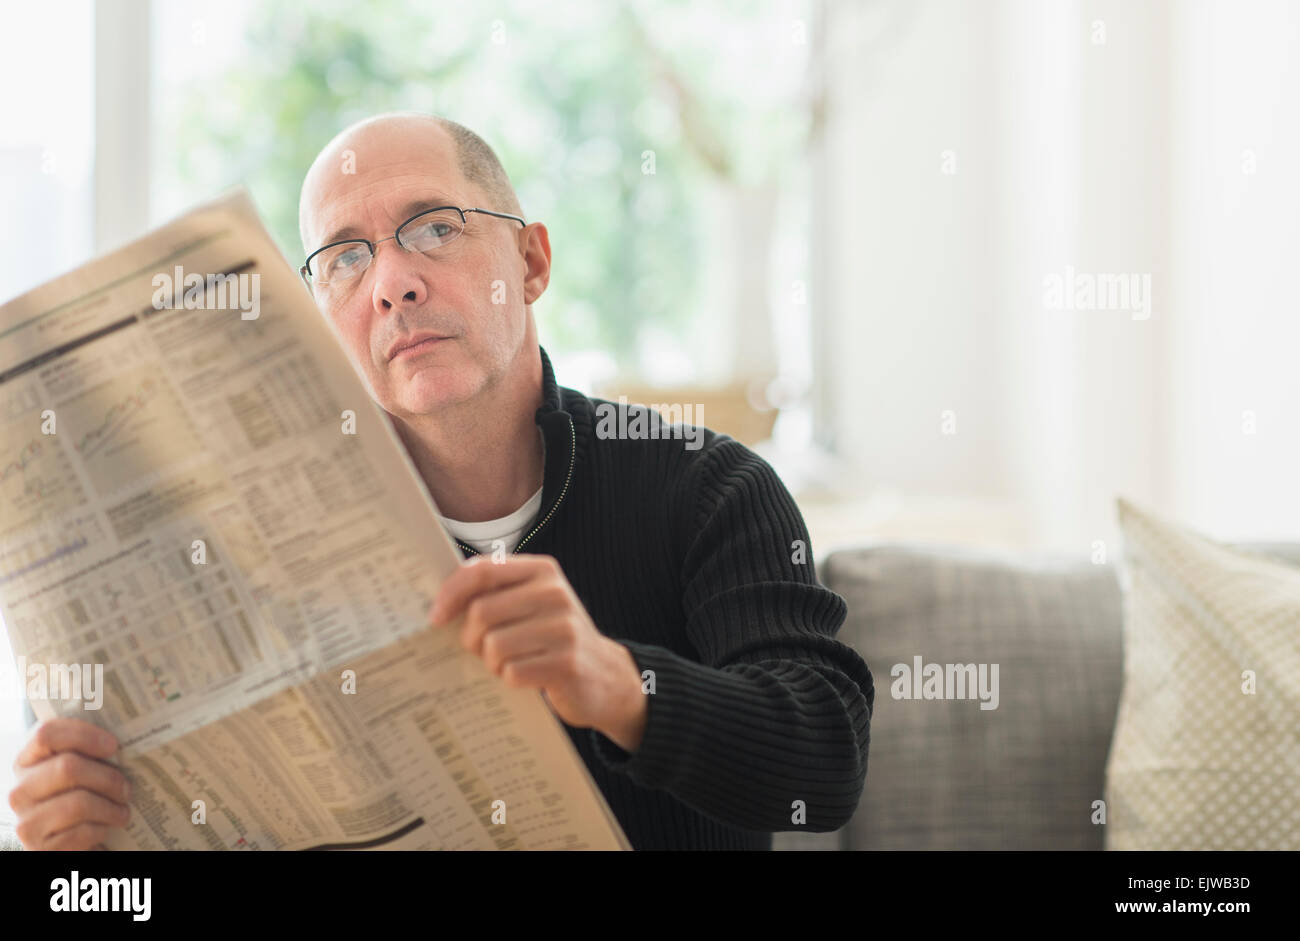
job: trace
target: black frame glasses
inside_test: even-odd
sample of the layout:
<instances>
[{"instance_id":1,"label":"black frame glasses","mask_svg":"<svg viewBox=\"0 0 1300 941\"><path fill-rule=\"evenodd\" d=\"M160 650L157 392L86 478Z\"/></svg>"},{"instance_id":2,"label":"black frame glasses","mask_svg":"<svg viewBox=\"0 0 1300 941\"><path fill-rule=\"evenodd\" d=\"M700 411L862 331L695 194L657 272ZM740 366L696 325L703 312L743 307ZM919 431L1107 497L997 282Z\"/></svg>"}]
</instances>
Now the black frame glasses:
<instances>
[{"instance_id":1,"label":"black frame glasses","mask_svg":"<svg viewBox=\"0 0 1300 941\"><path fill-rule=\"evenodd\" d=\"M330 243L312 252L300 268L300 275L309 288L314 284L329 284L352 280L364 273L373 261L378 244L394 239L405 251L423 253L434 249L420 249L409 246L402 241L402 232L412 223L430 214L452 210L459 214L461 222L460 230L436 247L441 248L461 235L468 224L467 216L471 213L478 213L516 221L523 227L528 226L524 219L514 215L478 208L461 209L455 206L437 206L420 212L408 219L398 226L393 236L373 242L360 238L349 238ZM315 278L311 269L312 260L325 251L347 244L366 245L370 253L370 260L354 274L345 278L322 281Z\"/></svg>"}]
</instances>

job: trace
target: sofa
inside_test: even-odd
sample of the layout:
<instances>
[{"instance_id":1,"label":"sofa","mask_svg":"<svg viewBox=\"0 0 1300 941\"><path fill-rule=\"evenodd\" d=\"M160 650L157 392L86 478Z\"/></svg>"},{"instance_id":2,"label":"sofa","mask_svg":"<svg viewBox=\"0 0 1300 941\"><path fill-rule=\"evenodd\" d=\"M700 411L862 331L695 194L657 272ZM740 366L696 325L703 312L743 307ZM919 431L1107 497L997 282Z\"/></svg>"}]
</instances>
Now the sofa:
<instances>
[{"instance_id":1,"label":"sofa","mask_svg":"<svg viewBox=\"0 0 1300 941\"><path fill-rule=\"evenodd\" d=\"M871 668L876 687L866 785L854 818L837 831L825 833L780 832L773 839L778 850L1102 850L1105 842L1104 826L1093 821L1104 792L1106 765L1122 687L1122 595L1116 566L1087 559L910 544L882 544L831 552L818 569L823 582L846 599L849 614L838 638L856 649ZM893 665L913 665L918 655L924 663L999 663L998 707L982 710L977 699L896 699L891 693ZM1237 547L1300 566L1300 544L1254 543Z\"/></svg>"}]
</instances>

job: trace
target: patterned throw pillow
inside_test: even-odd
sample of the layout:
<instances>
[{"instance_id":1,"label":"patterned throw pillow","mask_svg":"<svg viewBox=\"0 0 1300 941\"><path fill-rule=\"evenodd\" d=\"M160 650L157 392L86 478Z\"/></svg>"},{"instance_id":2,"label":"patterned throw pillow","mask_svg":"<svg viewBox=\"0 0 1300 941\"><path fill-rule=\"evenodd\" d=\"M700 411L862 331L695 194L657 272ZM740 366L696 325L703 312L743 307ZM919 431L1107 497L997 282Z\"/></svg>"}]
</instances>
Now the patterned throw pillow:
<instances>
[{"instance_id":1,"label":"patterned throw pillow","mask_svg":"<svg viewBox=\"0 0 1300 941\"><path fill-rule=\"evenodd\" d=\"M1300 850L1300 569L1221 544L1153 516L1120 499L1117 506L1125 543L1124 684L1107 766L1107 849L1197 850L1202 849Z\"/></svg>"}]
</instances>

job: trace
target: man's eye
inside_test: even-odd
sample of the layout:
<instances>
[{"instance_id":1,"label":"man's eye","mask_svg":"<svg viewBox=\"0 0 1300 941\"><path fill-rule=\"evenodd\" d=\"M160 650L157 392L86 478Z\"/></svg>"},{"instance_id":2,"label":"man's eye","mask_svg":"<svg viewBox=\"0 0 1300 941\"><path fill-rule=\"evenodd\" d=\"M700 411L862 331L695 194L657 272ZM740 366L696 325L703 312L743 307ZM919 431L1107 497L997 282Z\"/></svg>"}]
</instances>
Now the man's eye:
<instances>
[{"instance_id":1,"label":"man's eye","mask_svg":"<svg viewBox=\"0 0 1300 941\"><path fill-rule=\"evenodd\" d=\"M339 253L329 264L329 274L336 275L354 267L361 262L363 256L360 248L352 248Z\"/></svg>"},{"instance_id":2,"label":"man's eye","mask_svg":"<svg viewBox=\"0 0 1300 941\"><path fill-rule=\"evenodd\" d=\"M452 227L448 224L444 222L429 222L419 226L416 235L417 238L424 239L429 239L435 241L441 241L447 238L452 232Z\"/></svg>"}]
</instances>

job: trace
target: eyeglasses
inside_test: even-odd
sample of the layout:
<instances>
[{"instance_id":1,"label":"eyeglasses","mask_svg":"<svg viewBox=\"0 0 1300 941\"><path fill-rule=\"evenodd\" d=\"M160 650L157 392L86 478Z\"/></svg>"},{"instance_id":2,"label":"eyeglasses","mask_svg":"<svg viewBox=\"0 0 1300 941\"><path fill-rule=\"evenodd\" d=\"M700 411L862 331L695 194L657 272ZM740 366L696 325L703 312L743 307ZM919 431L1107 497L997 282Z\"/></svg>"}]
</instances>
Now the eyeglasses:
<instances>
[{"instance_id":1,"label":"eyeglasses","mask_svg":"<svg viewBox=\"0 0 1300 941\"><path fill-rule=\"evenodd\" d=\"M479 208L461 209L450 205L423 211L400 225L393 236L373 243L365 239L349 239L329 244L312 253L300 269L300 274L308 287L345 281L363 273L373 260L376 246L384 241L395 240L407 252L428 253L444 247L462 234L466 226L468 213L477 213L513 220L526 228L526 223L520 217Z\"/></svg>"}]
</instances>

